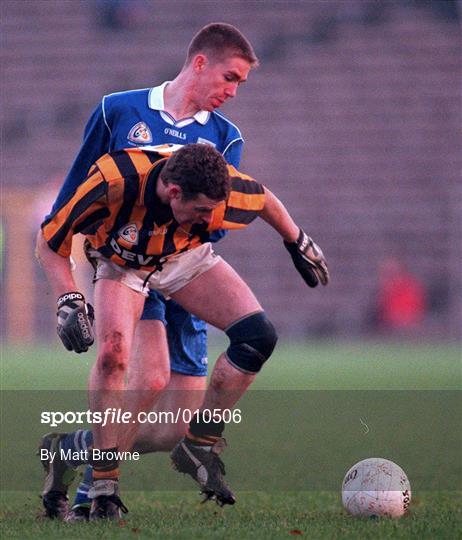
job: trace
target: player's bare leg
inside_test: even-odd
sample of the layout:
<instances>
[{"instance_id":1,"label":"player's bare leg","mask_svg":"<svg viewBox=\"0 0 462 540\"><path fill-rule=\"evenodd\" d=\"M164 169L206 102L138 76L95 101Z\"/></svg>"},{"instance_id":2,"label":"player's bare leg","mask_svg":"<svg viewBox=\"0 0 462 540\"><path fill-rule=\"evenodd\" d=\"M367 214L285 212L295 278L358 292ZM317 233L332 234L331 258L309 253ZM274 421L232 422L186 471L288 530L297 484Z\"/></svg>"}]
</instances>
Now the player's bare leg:
<instances>
[{"instance_id":1,"label":"player's bare leg","mask_svg":"<svg viewBox=\"0 0 462 540\"><path fill-rule=\"evenodd\" d=\"M89 395L90 407L92 411L104 411L111 408L123 408L123 393L130 355L133 343L135 328L140 316L145 298L140 294L116 281L101 279L96 282L94 295L95 301L97 348L97 359L91 370L89 380ZM109 422L104 426L97 423L93 427L94 448L104 449L116 447L121 426L116 423Z\"/></svg>"},{"instance_id":2,"label":"player's bare leg","mask_svg":"<svg viewBox=\"0 0 462 540\"><path fill-rule=\"evenodd\" d=\"M132 449L140 425L137 421L139 412L144 411L150 411L170 381L170 372L169 353L165 327L162 321L156 320L140 320L136 326L134 343L128 371L128 380L123 409L131 413L131 418L137 422L128 423L118 441L119 449L127 451Z\"/></svg>"},{"instance_id":3,"label":"player's bare leg","mask_svg":"<svg viewBox=\"0 0 462 540\"><path fill-rule=\"evenodd\" d=\"M133 449L141 453L170 451L184 435L188 426L189 415L200 407L203 401L208 377L202 376L194 376L171 372L169 383L152 409L154 413L169 412L175 413L180 410L178 422L156 423L145 423L140 425Z\"/></svg>"},{"instance_id":4,"label":"player's bare leg","mask_svg":"<svg viewBox=\"0 0 462 540\"><path fill-rule=\"evenodd\" d=\"M232 408L250 385L264 362L271 354L277 339L273 327L266 317L259 303L250 289L235 271L225 261L219 261L216 265L174 294L172 298L192 313L226 332L232 341L226 353L221 354L217 361L199 414L194 418L184 439L176 446L171 455L174 464L179 471L189 474L200 484L207 498L214 498L220 504L234 504L235 497L223 480L225 472L223 464L218 455L227 444L221 436L225 424L221 418L214 422L206 421L201 411L221 411Z\"/></svg>"},{"instance_id":5,"label":"player's bare leg","mask_svg":"<svg viewBox=\"0 0 462 540\"><path fill-rule=\"evenodd\" d=\"M230 265L224 261L220 261L209 270L198 277L174 294L172 298L179 303L188 311L220 329L225 330L235 322L250 314L263 311L262 307L249 287ZM216 362L206 394L202 408L231 408L245 392L255 378L255 375L241 371L229 363L223 353Z\"/></svg>"},{"instance_id":6,"label":"player's bare leg","mask_svg":"<svg viewBox=\"0 0 462 540\"><path fill-rule=\"evenodd\" d=\"M123 393L130 355L133 343L135 328L140 317L144 303L145 297L116 281L101 279L95 283L96 332L98 349L96 361L90 374L89 387L90 411L103 413L108 410L123 408ZM91 462L93 469L93 485L88 494L92 501L89 520L110 519L119 519L121 511L127 511L119 497L118 476L119 478L118 458L113 454L118 451L117 447L120 434L125 426L109 420L105 425L95 423L93 431L94 445ZM95 450L100 451L99 455L95 454Z\"/></svg>"},{"instance_id":7,"label":"player's bare leg","mask_svg":"<svg viewBox=\"0 0 462 540\"><path fill-rule=\"evenodd\" d=\"M151 410L157 413L170 411L175 414L177 410L195 410L199 408L202 402L206 386L206 377L184 375L170 371L166 347L161 338L165 336L164 324L157 320L140 320L137 325L132 355L128 369L128 374L130 394L143 394L143 407L148 403L150 394L154 399L155 403ZM185 434L187 426L181 415L178 423L143 423L137 426L136 440L131 450L141 453L164 451L170 451ZM81 494L75 504L65 517L65 521L71 523L88 521L89 515L89 505L85 496ZM85 480L78 488L87 493L91 483L91 467L89 472L85 471ZM119 449L130 444L127 439L119 438ZM140 402L135 399L132 410L140 407ZM159 346L151 346L155 339L159 342ZM127 398L123 407L127 409ZM136 387L142 392L135 392ZM129 428L135 424L128 424Z\"/></svg>"}]
</instances>

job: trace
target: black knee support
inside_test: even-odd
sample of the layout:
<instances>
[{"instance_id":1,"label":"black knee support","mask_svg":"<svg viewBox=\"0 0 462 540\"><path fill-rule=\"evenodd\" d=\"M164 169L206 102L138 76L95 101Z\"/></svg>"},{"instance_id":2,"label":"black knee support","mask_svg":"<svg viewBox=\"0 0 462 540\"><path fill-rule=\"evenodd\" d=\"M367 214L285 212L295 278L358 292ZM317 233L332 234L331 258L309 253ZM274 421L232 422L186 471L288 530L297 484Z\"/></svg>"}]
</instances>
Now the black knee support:
<instances>
[{"instance_id":1,"label":"black knee support","mask_svg":"<svg viewBox=\"0 0 462 540\"><path fill-rule=\"evenodd\" d=\"M277 341L277 335L273 325L269 320L264 312L258 312L242 319L235 323L225 331L230 340L230 344L226 352L228 359L235 367L244 372L255 373L259 372L265 361L269 358L273 351Z\"/></svg>"}]
</instances>

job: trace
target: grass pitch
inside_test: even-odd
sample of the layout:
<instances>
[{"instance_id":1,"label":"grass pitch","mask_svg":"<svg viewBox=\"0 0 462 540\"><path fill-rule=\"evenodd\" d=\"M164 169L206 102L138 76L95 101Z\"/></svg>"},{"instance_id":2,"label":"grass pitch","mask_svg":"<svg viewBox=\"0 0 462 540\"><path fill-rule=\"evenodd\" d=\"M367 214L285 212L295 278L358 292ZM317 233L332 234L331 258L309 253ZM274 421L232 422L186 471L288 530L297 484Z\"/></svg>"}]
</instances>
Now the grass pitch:
<instances>
[{"instance_id":1,"label":"grass pitch","mask_svg":"<svg viewBox=\"0 0 462 540\"><path fill-rule=\"evenodd\" d=\"M68 525L37 518L38 499L30 494L18 493L10 494L7 500L2 503L2 537L45 539L66 538L107 538L212 539L264 539L275 539L297 537L315 539L442 539L453 540L460 538L461 510L461 498L448 493L426 493L417 495L411 513L399 520L380 519L376 520L352 518L342 511L337 493L323 492L274 493L254 492L239 493L239 501L235 506L221 509L211 504L199 505L195 494L179 493L135 493L127 492L124 497L130 509L127 518L118 523Z\"/></svg>"},{"instance_id":2,"label":"grass pitch","mask_svg":"<svg viewBox=\"0 0 462 540\"><path fill-rule=\"evenodd\" d=\"M460 405L461 363L459 348L455 346L382 345L370 344L319 344L280 346L255 383L255 398L249 397L245 412L248 422L230 427L227 434L230 446L224 456L230 485L237 490L238 501L235 506L221 509L211 503L202 506L191 482L168 470L167 454L149 455L130 469L134 484L124 489L123 498L131 512L119 523L68 525L39 518L40 508L41 470L33 455L38 434L45 431L31 412L35 406L31 396L36 394L52 403L57 390L84 389L93 355L72 355L58 349L3 349L3 394L9 396L2 414L2 437L4 444L0 514L2 537L31 538L278 538L297 536L309 538L459 538L462 525L460 442L460 420L454 406ZM394 460L407 471L413 490L413 500L409 515L399 520L370 520L353 518L345 514L340 504L340 485L345 471L356 461L376 454ZM357 415L369 424L370 433L365 434ZM408 409L397 419L401 399ZM16 396L15 411L11 411L11 396ZM247 462L253 462L253 469L246 469ZM420 463L426 454L429 463ZM214 346L210 356L219 351Z\"/></svg>"}]
</instances>

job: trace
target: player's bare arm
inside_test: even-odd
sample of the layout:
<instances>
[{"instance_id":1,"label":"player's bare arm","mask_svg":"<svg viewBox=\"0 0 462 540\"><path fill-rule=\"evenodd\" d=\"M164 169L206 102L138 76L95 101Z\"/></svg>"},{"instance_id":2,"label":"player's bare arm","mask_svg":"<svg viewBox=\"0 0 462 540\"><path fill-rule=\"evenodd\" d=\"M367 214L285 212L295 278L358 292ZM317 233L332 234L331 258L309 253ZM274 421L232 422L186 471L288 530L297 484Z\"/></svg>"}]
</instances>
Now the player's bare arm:
<instances>
[{"instance_id":1,"label":"player's bare arm","mask_svg":"<svg viewBox=\"0 0 462 540\"><path fill-rule=\"evenodd\" d=\"M41 229L38 233L36 243L36 255L47 276L50 286L56 298L67 292L76 290L76 285L72 274L70 257L64 257L51 250L43 236Z\"/></svg>"},{"instance_id":2,"label":"player's bare arm","mask_svg":"<svg viewBox=\"0 0 462 540\"><path fill-rule=\"evenodd\" d=\"M72 273L70 257L65 257L55 252L49 247L40 230L37 236L36 255L46 274L53 292L57 300L57 332L67 350L79 353L87 351L94 341L93 329L94 313L92 306L86 303L84 296L77 289Z\"/></svg>"},{"instance_id":3,"label":"player's bare arm","mask_svg":"<svg viewBox=\"0 0 462 540\"><path fill-rule=\"evenodd\" d=\"M300 228L295 223L283 204L269 189L265 187L265 205L259 216L270 225L283 237L285 247L289 252L296 268L306 283L311 287L315 287L319 282L323 285L327 285L329 281L329 273L325 259L322 251L316 243Z\"/></svg>"},{"instance_id":4,"label":"player's bare arm","mask_svg":"<svg viewBox=\"0 0 462 540\"><path fill-rule=\"evenodd\" d=\"M260 215L260 217L275 229L283 238L286 242L293 242L297 240L299 232L299 228L294 221L281 201L265 186L264 188L265 194L265 205Z\"/></svg>"}]
</instances>

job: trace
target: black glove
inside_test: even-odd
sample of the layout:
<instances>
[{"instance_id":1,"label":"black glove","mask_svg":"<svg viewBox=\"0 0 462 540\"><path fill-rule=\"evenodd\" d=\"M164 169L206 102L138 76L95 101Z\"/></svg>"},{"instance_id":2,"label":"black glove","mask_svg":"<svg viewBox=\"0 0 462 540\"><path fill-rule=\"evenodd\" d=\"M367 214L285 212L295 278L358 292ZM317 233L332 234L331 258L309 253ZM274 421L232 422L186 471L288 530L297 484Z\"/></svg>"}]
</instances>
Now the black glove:
<instances>
[{"instance_id":1,"label":"black glove","mask_svg":"<svg viewBox=\"0 0 462 540\"><path fill-rule=\"evenodd\" d=\"M320 281L324 287L329 281L329 272L322 251L301 228L297 241L293 242L288 242L284 241L284 245L289 252L296 268L309 287L316 287Z\"/></svg>"},{"instance_id":2,"label":"black glove","mask_svg":"<svg viewBox=\"0 0 462 540\"><path fill-rule=\"evenodd\" d=\"M69 292L59 297L57 303L58 310L57 313L58 320L57 333L67 350L79 353L87 351L94 341L94 336L92 327L94 319L94 311L92 306L86 303L83 295L78 292Z\"/></svg>"}]
</instances>

